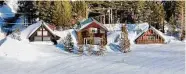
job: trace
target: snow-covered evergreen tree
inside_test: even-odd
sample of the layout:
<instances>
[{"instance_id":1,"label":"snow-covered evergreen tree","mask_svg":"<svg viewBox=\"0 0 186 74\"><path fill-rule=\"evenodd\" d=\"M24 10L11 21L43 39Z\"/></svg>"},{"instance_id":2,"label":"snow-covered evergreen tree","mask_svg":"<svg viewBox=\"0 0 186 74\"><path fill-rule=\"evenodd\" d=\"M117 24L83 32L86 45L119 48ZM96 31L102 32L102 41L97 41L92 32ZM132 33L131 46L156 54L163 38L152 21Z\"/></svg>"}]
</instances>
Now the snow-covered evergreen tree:
<instances>
[{"instance_id":1,"label":"snow-covered evergreen tree","mask_svg":"<svg viewBox=\"0 0 186 74\"><path fill-rule=\"evenodd\" d=\"M65 47L65 51L72 52L74 45L73 41L72 40L71 34L69 32L63 41L64 47Z\"/></svg>"},{"instance_id":2,"label":"snow-covered evergreen tree","mask_svg":"<svg viewBox=\"0 0 186 74\"><path fill-rule=\"evenodd\" d=\"M20 33L21 35L21 33L19 29L16 29L11 35L10 33L10 37L17 40L21 41Z\"/></svg>"},{"instance_id":3,"label":"snow-covered evergreen tree","mask_svg":"<svg viewBox=\"0 0 186 74\"><path fill-rule=\"evenodd\" d=\"M130 52L130 42L128 38L128 33L126 29L126 27L127 26L123 25L121 35L120 42L119 46L121 47L121 52L125 52L124 53Z\"/></svg>"},{"instance_id":4,"label":"snow-covered evergreen tree","mask_svg":"<svg viewBox=\"0 0 186 74\"><path fill-rule=\"evenodd\" d=\"M99 46L99 51L97 51L97 55L100 56L100 55L104 55L104 46L105 45L101 44Z\"/></svg>"}]
</instances>

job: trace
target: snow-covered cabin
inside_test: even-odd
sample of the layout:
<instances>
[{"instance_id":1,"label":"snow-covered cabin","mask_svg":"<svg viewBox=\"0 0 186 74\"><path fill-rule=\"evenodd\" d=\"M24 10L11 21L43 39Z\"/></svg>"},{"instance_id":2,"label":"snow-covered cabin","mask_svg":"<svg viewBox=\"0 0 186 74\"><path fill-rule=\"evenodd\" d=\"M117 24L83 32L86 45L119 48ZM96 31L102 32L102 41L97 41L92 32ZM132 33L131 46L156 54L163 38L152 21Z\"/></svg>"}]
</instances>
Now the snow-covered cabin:
<instances>
[{"instance_id":1,"label":"snow-covered cabin","mask_svg":"<svg viewBox=\"0 0 186 74\"><path fill-rule=\"evenodd\" d=\"M148 44L159 43L163 44L161 43L165 43L169 40L167 40L165 35L163 33L156 29L152 26L151 26L147 23L141 23L139 24L127 24L126 26L129 34L128 35L130 36L128 36L130 40L131 43L140 44Z\"/></svg>"},{"instance_id":2,"label":"snow-covered cabin","mask_svg":"<svg viewBox=\"0 0 186 74\"><path fill-rule=\"evenodd\" d=\"M107 43L107 31L108 31L106 27L105 26L94 19L92 18L88 18L88 19L81 21L77 27L76 28L78 40L78 44L90 44L92 41L94 45L98 45L101 44L106 45ZM93 36L93 38L90 37Z\"/></svg>"},{"instance_id":3,"label":"snow-covered cabin","mask_svg":"<svg viewBox=\"0 0 186 74\"><path fill-rule=\"evenodd\" d=\"M30 42L35 41L51 41L51 39L53 39L58 40L60 37L56 35L55 34L51 28L50 28L48 24L42 21L38 21L38 22L29 26L24 30L21 32L21 38L24 39L29 39Z\"/></svg>"},{"instance_id":4,"label":"snow-covered cabin","mask_svg":"<svg viewBox=\"0 0 186 74\"><path fill-rule=\"evenodd\" d=\"M166 39L162 32L161 32L153 27L151 26L149 26L149 28L144 30L140 33L138 34L135 40L135 43L138 44L148 44L159 43L162 44L160 43L165 43L165 39Z\"/></svg>"}]
</instances>

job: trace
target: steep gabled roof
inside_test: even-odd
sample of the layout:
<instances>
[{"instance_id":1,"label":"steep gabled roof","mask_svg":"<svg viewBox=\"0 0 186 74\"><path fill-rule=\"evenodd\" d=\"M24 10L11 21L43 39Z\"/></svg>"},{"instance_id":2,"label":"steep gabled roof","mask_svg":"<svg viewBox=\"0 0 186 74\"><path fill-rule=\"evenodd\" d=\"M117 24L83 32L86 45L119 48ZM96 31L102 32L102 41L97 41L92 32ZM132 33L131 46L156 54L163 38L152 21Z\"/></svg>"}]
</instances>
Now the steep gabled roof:
<instances>
[{"instance_id":1,"label":"steep gabled roof","mask_svg":"<svg viewBox=\"0 0 186 74\"><path fill-rule=\"evenodd\" d=\"M88 18L88 19L81 21L79 25L81 26L79 27L77 27L77 29L78 31L83 29L87 27L89 25L94 22L95 23L102 27L104 29L108 31L108 30L105 26L94 19L92 18Z\"/></svg>"},{"instance_id":2,"label":"steep gabled roof","mask_svg":"<svg viewBox=\"0 0 186 74\"><path fill-rule=\"evenodd\" d=\"M54 35L54 33L52 29L48 26L48 24L42 21L38 21L38 22L31 25L26 28L26 29L21 32L21 38L24 39L28 39L39 27L43 25L43 26L47 28L50 32L51 33Z\"/></svg>"},{"instance_id":3,"label":"steep gabled roof","mask_svg":"<svg viewBox=\"0 0 186 74\"><path fill-rule=\"evenodd\" d=\"M146 29L145 29L136 36L135 40L141 36L150 29L152 30L157 34L164 39L164 42L167 42L167 39L163 33L156 29L152 26L150 26Z\"/></svg>"}]
</instances>

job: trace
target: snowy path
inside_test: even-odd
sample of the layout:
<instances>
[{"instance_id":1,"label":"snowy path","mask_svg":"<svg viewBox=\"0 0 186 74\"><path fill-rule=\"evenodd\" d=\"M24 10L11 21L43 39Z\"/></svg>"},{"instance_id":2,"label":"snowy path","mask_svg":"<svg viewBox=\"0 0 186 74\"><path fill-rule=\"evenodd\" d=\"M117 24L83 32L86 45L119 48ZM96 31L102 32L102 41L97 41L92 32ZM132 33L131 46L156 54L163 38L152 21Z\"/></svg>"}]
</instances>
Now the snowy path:
<instances>
[{"instance_id":1,"label":"snowy path","mask_svg":"<svg viewBox=\"0 0 186 74\"><path fill-rule=\"evenodd\" d=\"M169 43L171 44L164 45L160 45L156 44L152 45L132 45L132 52L125 54L124 54L117 52L109 52L104 56L80 56L68 53L65 52L55 48L54 46L50 45L49 46L43 45L35 45L35 48L39 50L38 52L41 52L48 55L46 56L38 57L38 60L32 61L21 61L16 59L10 58L0 57L0 74L125 74L176 74L184 74L185 70L185 60L184 43Z\"/></svg>"}]
</instances>

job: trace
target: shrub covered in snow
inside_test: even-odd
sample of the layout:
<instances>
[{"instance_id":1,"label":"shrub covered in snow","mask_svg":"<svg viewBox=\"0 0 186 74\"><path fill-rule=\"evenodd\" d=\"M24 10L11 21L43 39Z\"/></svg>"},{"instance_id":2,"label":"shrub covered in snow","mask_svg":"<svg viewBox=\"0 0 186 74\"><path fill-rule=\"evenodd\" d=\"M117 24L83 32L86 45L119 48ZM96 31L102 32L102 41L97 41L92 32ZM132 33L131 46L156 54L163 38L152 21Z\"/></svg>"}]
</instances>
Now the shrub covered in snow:
<instances>
[{"instance_id":1,"label":"shrub covered in snow","mask_svg":"<svg viewBox=\"0 0 186 74\"><path fill-rule=\"evenodd\" d=\"M19 29L16 30L11 34L10 35L11 38L21 41L21 36L20 38L21 33Z\"/></svg>"},{"instance_id":2,"label":"shrub covered in snow","mask_svg":"<svg viewBox=\"0 0 186 74\"><path fill-rule=\"evenodd\" d=\"M73 41L72 40L71 34L69 32L66 37L61 41L60 40L59 44L63 44L64 46L64 50L70 52L72 52L74 45Z\"/></svg>"},{"instance_id":3,"label":"shrub covered in snow","mask_svg":"<svg viewBox=\"0 0 186 74\"><path fill-rule=\"evenodd\" d=\"M105 47L102 45L95 45L88 44L84 45L77 45L79 46L78 49L79 47L78 52L79 55L84 55L82 54L86 55L90 55L88 56L94 55L101 56L99 55L104 55L105 51Z\"/></svg>"},{"instance_id":4,"label":"shrub covered in snow","mask_svg":"<svg viewBox=\"0 0 186 74\"><path fill-rule=\"evenodd\" d=\"M81 55L82 55L84 50L83 45L78 45L78 54Z\"/></svg>"}]
</instances>

